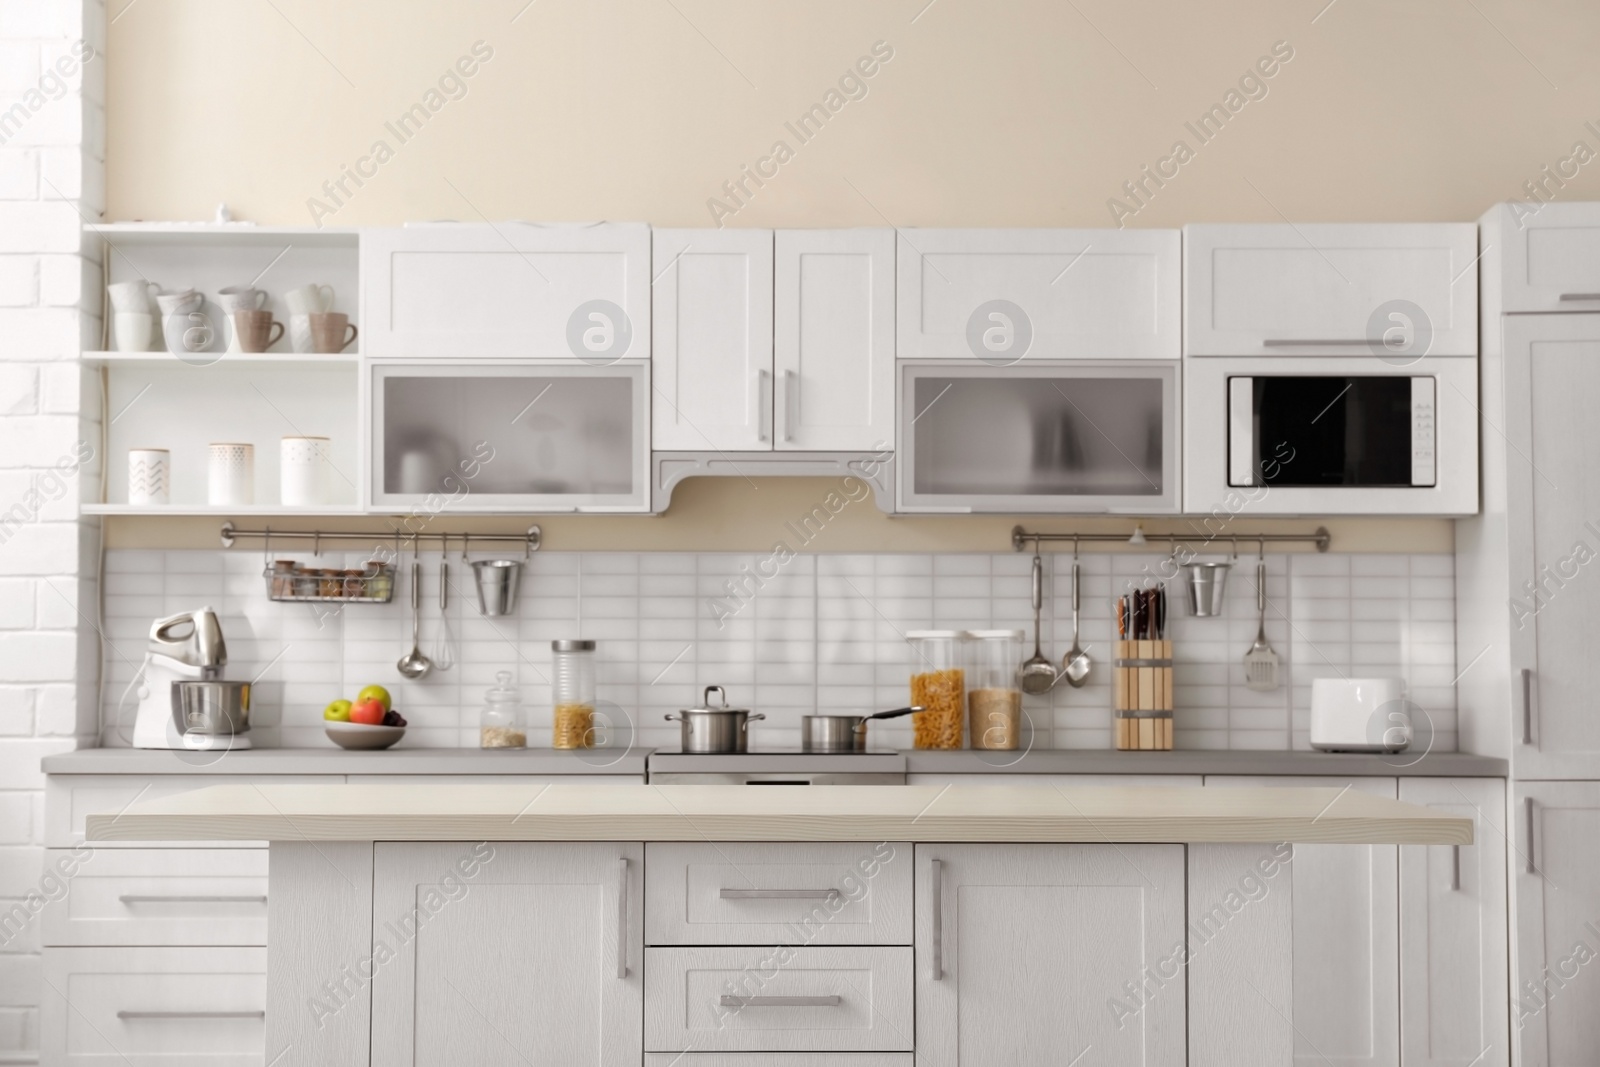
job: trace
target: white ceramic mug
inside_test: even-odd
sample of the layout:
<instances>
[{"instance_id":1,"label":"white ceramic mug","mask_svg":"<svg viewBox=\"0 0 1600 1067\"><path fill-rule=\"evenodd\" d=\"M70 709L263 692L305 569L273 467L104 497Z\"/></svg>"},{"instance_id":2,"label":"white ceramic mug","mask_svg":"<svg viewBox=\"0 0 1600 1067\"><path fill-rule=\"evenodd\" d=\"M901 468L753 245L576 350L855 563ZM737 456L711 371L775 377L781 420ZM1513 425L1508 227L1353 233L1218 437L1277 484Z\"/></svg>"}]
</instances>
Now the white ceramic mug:
<instances>
[{"instance_id":1,"label":"white ceramic mug","mask_svg":"<svg viewBox=\"0 0 1600 1067\"><path fill-rule=\"evenodd\" d=\"M335 295L333 287L329 285L308 284L288 291L284 295L284 301L291 315L307 315L331 310Z\"/></svg>"},{"instance_id":2,"label":"white ceramic mug","mask_svg":"<svg viewBox=\"0 0 1600 1067\"><path fill-rule=\"evenodd\" d=\"M208 480L208 501L213 506L247 506L253 504L254 470L254 446L247 443L211 443L209 447Z\"/></svg>"},{"instance_id":3,"label":"white ceramic mug","mask_svg":"<svg viewBox=\"0 0 1600 1067\"><path fill-rule=\"evenodd\" d=\"M154 295L159 289L157 283L141 279L111 284L107 287L114 311L126 313L150 313L154 311Z\"/></svg>"},{"instance_id":4,"label":"white ceramic mug","mask_svg":"<svg viewBox=\"0 0 1600 1067\"><path fill-rule=\"evenodd\" d=\"M204 296L191 287L179 290L163 290L157 293L156 301L163 316L188 313L197 311L204 305Z\"/></svg>"},{"instance_id":5,"label":"white ceramic mug","mask_svg":"<svg viewBox=\"0 0 1600 1067\"><path fill-rule=\"evenodd\" d=\"M242 310L259 310L264 307L268 295L266 291L249 286L229 286L218 290L216 301L226 314Z\"/></svg>"},{"instance_id":6,"label":"white ceramic mug","mask_svg":"<svg viewBox=\"0 0 1600 1067\"><path fill-rule=\"evenodd\" d=\"M281 439L280 466L280 490L281 504L286 507L315 507L327 504L330 460L330 441L327 437L304 436L286 436Z\"/></svg>"},{"instance_id":7,"label":"white ceramic mug","mask_svg":"<svg viewBox=\"0 0 1600 1067\"><path fill-rule=\"evenodd\" d=\"M155 316L148 312L128 312L118 311L113 313L113 339L117 351L130 352L144 352L149 350L151 342L154 336Z\"/></svg>"},{"instance_id":8,"label":"white ceramic mug","mask_svg":"<svg viewBox=\"0 0 1600 1067\"><path fill-rule=\"evenodd\" d=\"M128 503L132 505L153 506L163 506L170 503L170 452L165 449L130 449L128 453Z\"/></svg>"}]
</instances>

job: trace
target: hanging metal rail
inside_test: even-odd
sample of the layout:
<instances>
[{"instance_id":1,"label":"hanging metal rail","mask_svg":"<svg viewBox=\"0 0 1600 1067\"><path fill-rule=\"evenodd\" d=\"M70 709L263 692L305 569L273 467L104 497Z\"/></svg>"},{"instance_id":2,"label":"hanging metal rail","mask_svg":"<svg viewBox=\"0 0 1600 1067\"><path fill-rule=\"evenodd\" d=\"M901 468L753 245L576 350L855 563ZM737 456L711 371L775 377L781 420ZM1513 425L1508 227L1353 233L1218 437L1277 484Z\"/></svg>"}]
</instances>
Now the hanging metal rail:
<instances>
[{"instance_id":1,"label":"hanging metal rail","mask_svg":"<svg viewBox=\"0 0 1600 1067\"><path fill-rule=\"evenodd\" d=\"M474 534L426 531L408 532L402 530L357 532L349 531L308 531L274 530L269 527L258 530L237 529L231 521L221 525L220 536L223 548L232 548L238 539L259 539L269 546L273 539L313 541L313 554L319 555L322 541L346 542L361 541L368 543L394 541L397 556L403 545L415 546L428 541L436 542L446 552L451 541L460 539L464 555L472 544L521 544L525 558L542 547L541 527L535 523L523 534Z\"/></svg>"},{"instance_id":2,"label":"hanging metal rail","mask_svg":"<svg viewBox=\"0 0 1600 1067\"><path fill-rule=\"evenodd\" d=\"M1155 542L1166 542L1172 551L1181 543L1187 547L1197 541L1209 545L1226 542L1231 545L1236 556L1238 543L1260 545L1279 543L1298 543L1313 544L1319 553L1328 552L1332 536L1325 527L1319 527L1311 534L1277 533L1229 533L1225 535L1198 535L1175 533L1144 533L1142 526L1136 526L1132 534L1031 532L1018 525L1011 530L1011 542L1014 550L1020 551L1031 542L1036 552L1042 543L1057 542L1139 545Z\"/></svg>"}]
</instances>

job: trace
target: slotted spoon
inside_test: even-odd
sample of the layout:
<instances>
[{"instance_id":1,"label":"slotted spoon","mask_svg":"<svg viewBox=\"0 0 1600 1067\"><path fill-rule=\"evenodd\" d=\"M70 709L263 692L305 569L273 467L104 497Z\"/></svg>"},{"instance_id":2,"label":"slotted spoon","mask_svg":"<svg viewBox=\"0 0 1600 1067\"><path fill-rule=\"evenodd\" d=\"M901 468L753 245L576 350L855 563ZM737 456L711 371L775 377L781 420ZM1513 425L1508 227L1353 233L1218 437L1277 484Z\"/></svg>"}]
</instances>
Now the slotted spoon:
<instances>
[{"instance_id":1,"label":"slotted spoon","mask_svg":"<svg viewBox=\"0 0 1600 1067\"><path fill-rule=\"evenodd\" d=\"M1258 609L1258 633L1253 644L1244 657L1246 688L1255 691L1270 691L1279 687L1279 658L1266 638L1264 627L1266 604L1265 584L1266 568L1263 556L1258 559L1256 578Z\"/></svg>"}]
</instances>

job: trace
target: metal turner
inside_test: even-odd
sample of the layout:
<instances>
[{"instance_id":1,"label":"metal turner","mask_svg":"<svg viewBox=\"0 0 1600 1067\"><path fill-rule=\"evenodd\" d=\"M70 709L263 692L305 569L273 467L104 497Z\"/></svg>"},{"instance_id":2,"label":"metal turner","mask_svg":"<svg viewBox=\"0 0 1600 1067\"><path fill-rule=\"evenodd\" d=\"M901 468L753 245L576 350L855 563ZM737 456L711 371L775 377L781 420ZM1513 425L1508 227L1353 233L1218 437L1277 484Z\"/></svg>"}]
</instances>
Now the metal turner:
<instances>
[{"instance_id":1,"label":"metal turner","mask_svg":"<svg viewBox=\"0 0 1600 1067\"><path fill-rule=\"evenodd\" d=\"M1263 555L1258 557L1256 580L1259 619L1258 624L1258 633L1253 644L1244 657L1246 688L1255 691L1269 691L1279 688L1279 658L1266 638L1264 627L1266 604L1265 584L1266 578L1266 567Z\"/></svg>"}]
</instances>

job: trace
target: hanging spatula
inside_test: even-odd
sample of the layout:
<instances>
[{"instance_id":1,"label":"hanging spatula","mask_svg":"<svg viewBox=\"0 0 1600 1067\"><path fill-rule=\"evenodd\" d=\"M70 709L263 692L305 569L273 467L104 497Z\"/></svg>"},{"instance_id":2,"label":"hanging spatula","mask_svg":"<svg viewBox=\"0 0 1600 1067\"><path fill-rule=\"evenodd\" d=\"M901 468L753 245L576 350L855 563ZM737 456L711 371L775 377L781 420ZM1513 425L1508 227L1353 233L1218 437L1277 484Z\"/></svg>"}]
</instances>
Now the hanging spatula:
<instances>
[{"instance_id":1,"label":"hanging spatula","mask_svg":"<svg viewBox=\"0 0 1600 1067\"><path fill-rule=\"evenodd\" d=\"M1279 657L1267 641L1264 628L1266 601L1265 587L1266 571L1264 556L1258 558L1256 581L1259 618L1257 635L1253 644L1244 657L1245 676L1247 688L1254 691L1269 691L1278 688Z\"/></svg>"}]
</instances>

